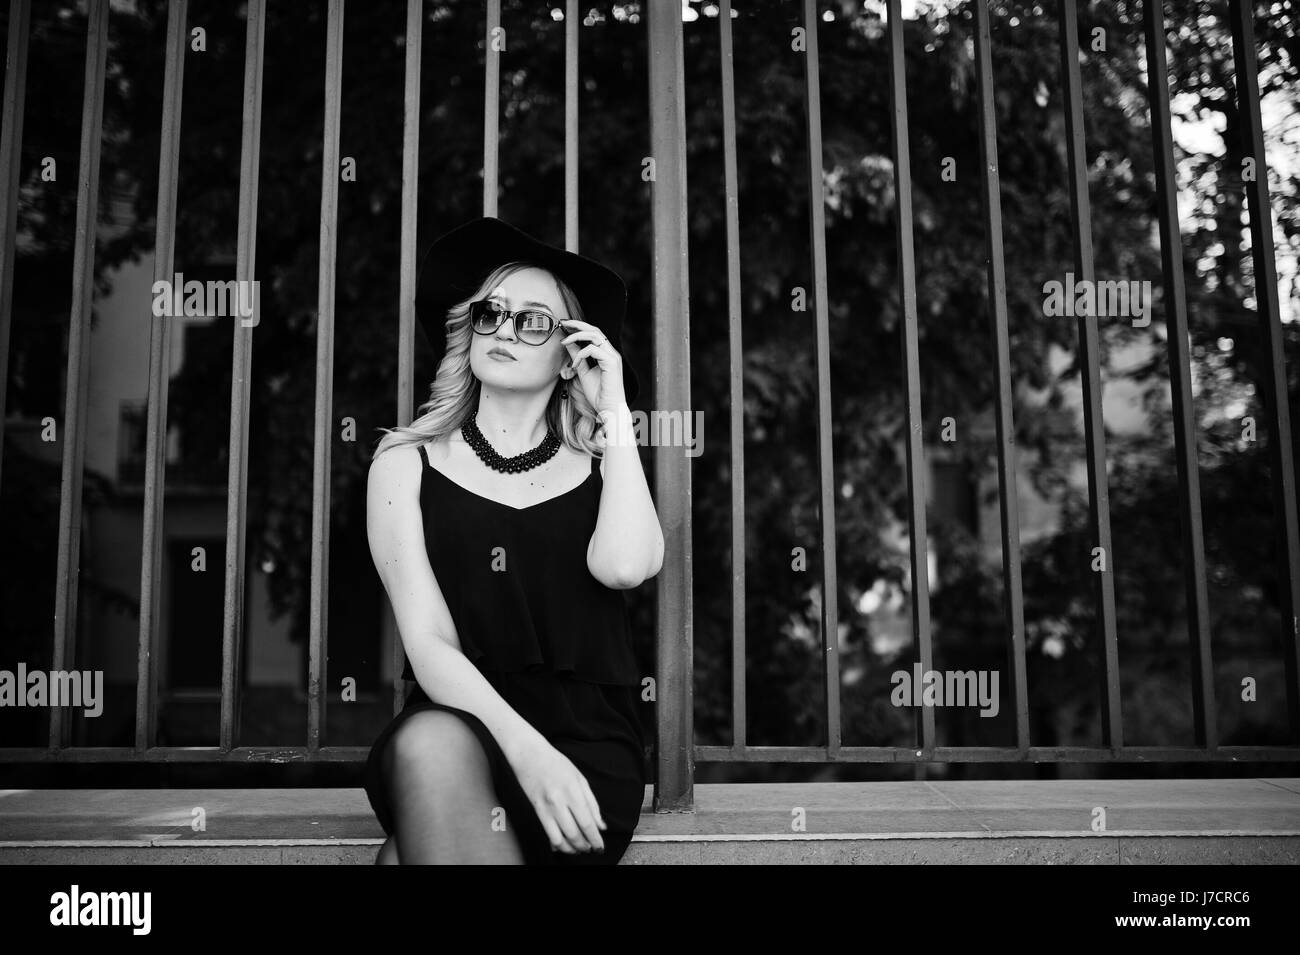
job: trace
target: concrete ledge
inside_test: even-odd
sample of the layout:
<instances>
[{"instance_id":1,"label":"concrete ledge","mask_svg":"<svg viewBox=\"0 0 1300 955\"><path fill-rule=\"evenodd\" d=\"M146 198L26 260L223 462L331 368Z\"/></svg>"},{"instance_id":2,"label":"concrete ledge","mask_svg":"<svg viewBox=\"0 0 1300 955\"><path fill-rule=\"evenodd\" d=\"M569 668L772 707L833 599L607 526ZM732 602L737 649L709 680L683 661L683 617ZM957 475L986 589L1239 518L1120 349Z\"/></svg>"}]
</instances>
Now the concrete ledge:
<instances>
[{"instance_id":1,"label":"concrete ledge","mask_svg":"<svg viewBox=\"0 0 1300 955\"><path fill-rule=\"evenodd\" d=\"M1099 864L1295 864L1300 861L1300 837L1071 837L1048 840L1027 836L977 842L946 838L871 840L732 841L680 842L633 841L621 865L707 864L820 864L824 865L1027 864L1074 865ZM0 844L0 864L81 865L303 864L310 865L372 865L381 840L371 840L362 845L334 843L268 845L252 843L222 845L174 843L156 846L83 844L26 846L18 843Z\"/></svg>"},{"instance_id":2,"label":"concrete ledge","mask_svg":"<svg viewBox=\"0 0 1300 955\"><path fill-rule=\"evenodd\" d=\"M705 784L695 787L695 812L653 813L649 788L640 826L622 864L974 864L1300 863L1300 779L1241 779L1237 780L1135 780L742 784ZM0 790L0 864L371 864L384 835L359 789L211 790ZM1105 812L1105 829L1093 831L1099 808ZM201 816L203 832L192 828Z\"/></svg>"}]
</instances>

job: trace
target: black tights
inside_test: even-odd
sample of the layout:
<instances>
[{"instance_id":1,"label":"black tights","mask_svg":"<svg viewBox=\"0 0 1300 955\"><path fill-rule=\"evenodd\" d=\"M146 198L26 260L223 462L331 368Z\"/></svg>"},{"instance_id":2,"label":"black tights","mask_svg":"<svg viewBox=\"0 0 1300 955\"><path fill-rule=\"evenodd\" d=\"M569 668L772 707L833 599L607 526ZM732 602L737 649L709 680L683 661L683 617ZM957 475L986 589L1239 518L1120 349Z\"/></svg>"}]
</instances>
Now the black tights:
<instances>
[{"instance_id":1,"label":"black tights","mask_svg":"<svg viewBox=\"0 0 1300 955\"><path fill-rule=\"evenodd\" d=\"M396 862L403 864L524 864L522 852L494 789L488 759L480 739L460 717L447 711L425 710L411 715L398 727L382 755L381 765L392 807L394 833L380 853L377 863Z\"/></svg>"}]
</instances>

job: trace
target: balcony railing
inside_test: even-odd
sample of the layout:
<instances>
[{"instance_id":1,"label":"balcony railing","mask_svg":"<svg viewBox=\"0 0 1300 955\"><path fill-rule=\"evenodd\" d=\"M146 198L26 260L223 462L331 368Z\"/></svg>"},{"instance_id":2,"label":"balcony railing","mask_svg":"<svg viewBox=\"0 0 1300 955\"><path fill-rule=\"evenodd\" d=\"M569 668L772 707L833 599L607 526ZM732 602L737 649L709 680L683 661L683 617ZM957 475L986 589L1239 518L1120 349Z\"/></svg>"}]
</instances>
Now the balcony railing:
<instances>
[{"instance_id":1,"label":"balcony railing","mask_svg":"<svg viewBox=\"0 0 1300 955\"><path fill-rule=\"evenodd\" d=\"M822 599L822 631L827 732L825 746L753 746L746 735L744 560L734 561L731 746L696 746L692 729L691 476L688 457L661 452L653 457L658 510L667 541L663 570L657 580L657 809L689 808L695 761L928 762L1296 761L1297 746L1219 746L1213 692L1205 555L1168 89L1164 82L1152 84L1151 105L1190 638L1194 747L1127 747L1122 734L1114 581L1109 570L1092 575L1102 661L1102 745L1098 747L1033 747L1030 733L1011 386L1011 366L988 4L976 3L974 32L989 309L997 379L995 413L1007 662L1014 706L1014 744L1006 747L940 747L932 707L920 707L914 746L843 746L841 735L837 600ZM157 669L151 651L158 624L170 322L154 317L149 360L135 734L133 748L69 747L65 712L51 708L47 748L0 750L3 761L332 761L364 758L366 748L329 746L323 741L344 0L329 0L321 208L313 482L307 738L299 746L241 747L238 717L242 649L252 328L235 322L227 495L220 743L208 748L156 747ZM647 3L653 186L654 406L690 408L685 93L680 5L674 0ZM54 669L68 665L77 601L90 318L109 0L89 0L52 654ZM1246 182L1259 317L1269 367L1268 427L1280 556L1280 602L1291 739L1300 739L1300 534L1267 175ZM915 261L901 0L887 0L905 394L913 639L923 670L932 668ZM837 595L824 198L816 0L803 0L823 595ZM422 2L408 0L396 413L400 424L411 420ZM0 156L0 402L4 397L31 0L11 0ZM730 373L731 474L744 474L738 204L732 13L720 0ZM255 278L266 0L248 0L236 277L241 283ZM173 269L187 0L170 0L156 228L155 279L170 279ZM1059 0L1060 72L1064 95L1076 275L1094 279L1075 0ZM1091 544L1111 553L1106 451L1102 422L1098 325L1079 318ZM565 2L565 247L576 251L578 234L578 0ZM1264 157L1253 14L1249 0L1228 1L1247 154ZM483 214L496 215L500 0L486 2ZM1160 3L1143 4L1150 77L1166 77L1165 24ZM744 554L744 481L731 482L732 553ZM391 686L395 712L404 694L398 675ZM394 641L394 674L401 674L401 642Z\"/></svg>"}]
</instances>

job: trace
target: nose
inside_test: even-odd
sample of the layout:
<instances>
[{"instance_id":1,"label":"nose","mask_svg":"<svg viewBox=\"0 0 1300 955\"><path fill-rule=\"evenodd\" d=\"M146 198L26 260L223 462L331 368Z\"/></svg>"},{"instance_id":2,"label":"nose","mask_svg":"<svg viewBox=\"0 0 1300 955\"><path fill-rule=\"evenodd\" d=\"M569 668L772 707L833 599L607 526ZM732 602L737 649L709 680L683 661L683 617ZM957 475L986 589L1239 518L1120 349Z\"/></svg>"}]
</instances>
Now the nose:
<instances>
[{"instance_id":1,"label":"nose","mask_svg":"<svg viewBox=\"0 0 1300 955\"><path fill-rule=\"evenodd\" d=\"M515 321L513 317L508 317L501 322L494 334L494 338L502 338L508 325L510 329L509 337L503 340L510 341L517 341L515 326Z\"/></svg>"}]
</instances>

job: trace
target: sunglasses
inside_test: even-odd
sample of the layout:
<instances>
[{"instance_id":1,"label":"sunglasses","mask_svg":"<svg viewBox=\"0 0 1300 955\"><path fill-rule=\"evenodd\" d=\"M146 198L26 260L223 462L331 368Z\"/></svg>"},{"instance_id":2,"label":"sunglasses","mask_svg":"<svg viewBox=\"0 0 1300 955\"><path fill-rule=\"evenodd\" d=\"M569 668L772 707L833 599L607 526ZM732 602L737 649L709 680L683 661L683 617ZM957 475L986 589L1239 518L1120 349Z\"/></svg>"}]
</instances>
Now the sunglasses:
<instances>
[{"instance_id":1,"label":"sunglasses","mask_svg":"<svg viewBox=\"0 0 1300 955\"><path fill-rule=\"evenodd\" d=\"M547 312L525 308L513 313L497 302L485 299L471 303L469 309L470 324L474 332L480 334L494 334L507 319L513 319L517 340L529 345L539 346L548 341L556 329L561 327L559 320Z\"/></svg>"}]
</instances>

